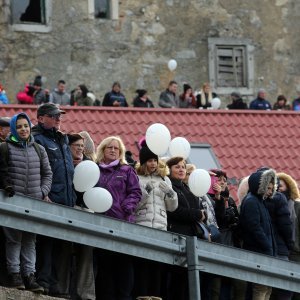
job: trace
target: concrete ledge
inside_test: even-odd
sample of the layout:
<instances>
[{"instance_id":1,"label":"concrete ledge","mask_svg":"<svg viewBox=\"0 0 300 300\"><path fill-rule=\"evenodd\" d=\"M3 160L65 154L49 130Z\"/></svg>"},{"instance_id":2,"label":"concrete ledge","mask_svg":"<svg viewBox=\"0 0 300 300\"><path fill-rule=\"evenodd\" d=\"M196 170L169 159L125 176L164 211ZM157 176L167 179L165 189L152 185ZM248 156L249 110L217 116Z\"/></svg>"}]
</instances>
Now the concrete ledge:
<instances>
[{"instance_id":1,"label":"concrete ledge","mask_svg":"<svg viewBox=\"0 0 300 300\"><path fill-rule=\"evenodd\" d=\"M3 287L0 286L0 299L3 300L56 300L60 299L62 300L64 298L56 298L43 295L42 295L28 291L22 291L20 290Z\"/></svg>"}]
</instances>

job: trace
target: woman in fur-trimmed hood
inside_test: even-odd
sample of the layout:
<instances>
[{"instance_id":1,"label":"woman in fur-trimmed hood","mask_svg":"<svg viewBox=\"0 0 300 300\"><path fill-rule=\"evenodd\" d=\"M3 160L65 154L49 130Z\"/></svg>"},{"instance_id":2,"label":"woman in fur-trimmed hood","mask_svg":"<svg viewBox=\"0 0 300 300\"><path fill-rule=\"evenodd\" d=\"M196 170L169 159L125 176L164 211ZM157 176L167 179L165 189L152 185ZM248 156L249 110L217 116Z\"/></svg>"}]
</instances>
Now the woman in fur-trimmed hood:
<instances>
[{"instance_id":1,"label":"woman in fur-trimmed hood","mask_svg":"<svg viewBox=\"0 0 300 300\"><path fill-rule=\"evenodd\" d=\"M293 226L293 238L295 242L292 250L290 254L290 260L300 261L300 204L300 194L297 183L291 176L285 173L278 173L277 175L280 181L279 190L286 195L289 202L289 206L291 219Z\"/></svg>"},{"instance_id":2,"label":"woman in fur-trimmed hood","mask_svg":"<svg viewBox=\"0 0 300 300\"><path fill-rule=\"evenodd\" d=\"M288 199L294 200L298 199L300 202L300 194L297 183L296 182L291 176L285 173L281 172L282 173L277 173L277 176L279 180L283 180L284 182L287 186L287 195L285 191L281 191L286 195Z\"/></svg>"},{"instance_id":3,"label":"woman in fur-trimmed hood","mask_svg":"<svg viewBox=\"0 0 300 300\"><path fill-rule=\"evenodd\" d=\"M275 243L273 230L269 213L264 204L265 199L272 197L275 193L275 189L276 175L275 171L271 169L259 170L251 174L248 180L249 186L249 192L243 200L241 207L240 217L243 240L243 248L252 251L270 255L275 255Z\"/></svg>"}]
</instances>

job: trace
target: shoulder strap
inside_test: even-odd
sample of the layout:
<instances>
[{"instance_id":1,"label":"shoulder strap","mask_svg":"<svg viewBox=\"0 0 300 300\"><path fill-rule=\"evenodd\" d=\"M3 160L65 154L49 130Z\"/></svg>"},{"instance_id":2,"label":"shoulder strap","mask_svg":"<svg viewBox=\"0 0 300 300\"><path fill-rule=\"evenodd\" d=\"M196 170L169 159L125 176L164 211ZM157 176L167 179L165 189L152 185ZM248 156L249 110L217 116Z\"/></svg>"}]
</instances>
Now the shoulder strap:
<instances>
[{"instance_id":1,"label":"shoulder strap","mask_svg":"<svg viewBox=\"0 0 300 300\"><path fill-rule=\"evenodd\" d=\"M4 142L0 144L0 146L1 156L5 158L5 161L8 161L8 146L6 142Z\"/></svg>"},{"instance_id":2,"label":"shoulder strap","mask_svg":"<svg viewBox=\"0 0 300 300\"><path fill-rule=\"evenodd\" d=\"M40 159L41 162L42 160L42 156L40 147L38 143L34 142L33 145Z\"/></svg>"},{"instance_id":3,"label":"shoulder strap","mask_svg":"<svg viewBox=\"0 0 300 300\"><path fill-rule=\"evenodd\" d=\"M5 159L7 162L9 158L9 153L8 146L7 142L2 142L0 146L1 152L1 154Z\"/></svg>"}]
</instances>

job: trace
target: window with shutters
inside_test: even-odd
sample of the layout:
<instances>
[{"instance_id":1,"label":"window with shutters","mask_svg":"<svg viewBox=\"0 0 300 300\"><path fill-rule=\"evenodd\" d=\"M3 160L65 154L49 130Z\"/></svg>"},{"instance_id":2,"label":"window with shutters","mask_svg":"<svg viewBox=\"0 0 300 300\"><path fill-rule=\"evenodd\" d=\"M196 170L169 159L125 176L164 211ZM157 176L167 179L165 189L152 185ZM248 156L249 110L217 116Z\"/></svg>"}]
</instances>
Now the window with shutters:
<instances>
[{"instance_id":1,"label":"window with shutters","mask_svg":"<svg viewBox=\"0 0 300 300\"><path fill-rule=\"evenodd\" d=\"M50 17L52 5L52 0L26 0L22 1L16 0L12 0L10 3L10 11L11 23L14 30L19 31L42 32L47 32L51 31Z\"/></svg>"},{"instance_id":2,"label":"window with shutters","mask_svg":"<svg viewBox=\"0 0 300 300\"><path fill-rule=\"evenodd\" d=\"M230 93L234 90L239 92L245 95L253 93L253 48L248 40L216 38L210 38L208 42L209 44L209 76L211 85L216 92L220 94L226 94Z\"/></svg>"},{"instance_id":3,"label":"window with shutters","mask_svg":"<svg viewBox=\"0 0 300 300\"><path fill-rule=\"evenodd\" d=\"M217 46L217 87L247 87L247 79L245 58L245 47L237 46L227 47L229 46Z\"/></svg>"}]
</instances>

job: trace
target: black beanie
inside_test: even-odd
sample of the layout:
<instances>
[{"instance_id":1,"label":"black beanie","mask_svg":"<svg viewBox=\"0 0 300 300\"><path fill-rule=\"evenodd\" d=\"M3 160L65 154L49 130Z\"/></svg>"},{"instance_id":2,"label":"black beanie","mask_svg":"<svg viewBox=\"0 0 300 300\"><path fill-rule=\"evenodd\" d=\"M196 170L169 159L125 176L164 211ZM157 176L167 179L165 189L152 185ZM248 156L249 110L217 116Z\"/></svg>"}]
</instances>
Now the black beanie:
<instances>
[{"instance_id":1,"label":"black beanie","mask_svg":"<svg viewBox=\"0 0 300 300\"><path fill-rule=\"evenodd\" d=\"M140 165L142 165L148 161L149 159L153 159L152 158L157 160L158 162L158 156L151 151L147 146L145 146L141 148L139 154Z\"/></svg>"},{"instance_id":2,"label":"black beanie","mask_svg":"<svg viewBox=\"0 0 300 300\"><path fill-rule=\"evenodd\" d=\"M34 86L40 86L41 88L42 84L42 76L36 76L33 83Z\"/></svg>"}]
</instances>

